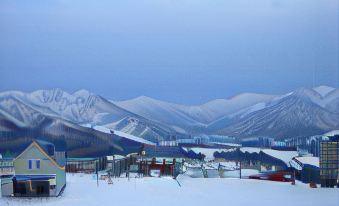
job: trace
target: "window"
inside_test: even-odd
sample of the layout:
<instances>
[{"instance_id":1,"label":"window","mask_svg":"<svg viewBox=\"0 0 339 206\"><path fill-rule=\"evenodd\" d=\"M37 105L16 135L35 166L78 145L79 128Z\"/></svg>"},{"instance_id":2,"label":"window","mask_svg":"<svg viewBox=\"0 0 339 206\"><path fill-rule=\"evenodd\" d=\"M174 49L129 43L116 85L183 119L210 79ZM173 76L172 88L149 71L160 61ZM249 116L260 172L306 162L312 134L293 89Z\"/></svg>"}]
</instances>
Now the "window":
<instances>
[{"instance_id":1,"label":"window","mask_svg":"<svg viewBox=\"0 0 339 206\"><path fill-rule=\"evenodd\" d=\"M28 160L28 169L31 170L32 168L32 160Z\"/></svg>"},{"instance_id":2,"label":"window","mask_svg":"<svg viewBox=\"0 0 339 206\"><path fill-rule=\"evenodd\" d=\"M30 159L29 161L28 159L28 169L31 170L39 170L41 165L40 162L40 160L34 160Z\"/></svg>"},{"instance_id":3,"label":"window","mask_svg":"<svg viewBox=\"0 0 339 206\"><path fill-rule=\"evenodd\" d=\"M40 169L40 160L36 160L36 169Z\"/></svg>"}]
</instances>

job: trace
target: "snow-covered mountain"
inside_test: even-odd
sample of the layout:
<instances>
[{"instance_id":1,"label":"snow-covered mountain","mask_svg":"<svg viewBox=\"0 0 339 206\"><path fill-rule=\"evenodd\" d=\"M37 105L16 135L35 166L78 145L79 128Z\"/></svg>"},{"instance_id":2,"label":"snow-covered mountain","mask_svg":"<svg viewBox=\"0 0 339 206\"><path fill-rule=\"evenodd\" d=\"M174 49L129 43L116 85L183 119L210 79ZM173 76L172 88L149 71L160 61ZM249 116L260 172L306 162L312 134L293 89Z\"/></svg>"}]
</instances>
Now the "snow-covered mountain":
<instances>
[{"instance_id":1,"label":"snow-covered mountain","mask_svg":"<svg viewBox=\"0 0 339 206\"><path fill-rule=\"evenodd\" d=\"M8 124L12 127L27 128L45 127L47 122L61 121L79 125L101 126L112 130L121 131L154 142L165 139L169 139L174 136L187 138L191 134L219 134L236 136L240 138L251 136L267 135L280 138L291 137L301 135L310 135L321 134L333 130L339 129L339 89L323 86L313 88L304 88L282 95L269 95L249 93L244 93L228 99L217 99L201 105L181 105L158 100L143 96L134 99L123 101L109 101L100 96L84 90L80 90L73 93L68 93L60 89L46 90L40 90L30 93L11 91L0 93L0 128L2 132L8 130Z\"/></svg>"},{"instance_id":2,"label":"snow-covered mountain","mask_svg":"<svg viewBox=\"0 0 339 206\"><path fill-rule=\"evenodd\" d=\"M174 130L158 122L151 121L145 118L123 109L109 101L98 95L93 94L85 90L80 90L71 94L68 93L60 89L55 89L51 90L40 90L30 93L25 93L17 91L12 91L0 93L0 113L1 113L16 124L22 127L33 127L39 124L43 116L47 116L66 120L78 124L105 125L109 125L111 129L123 130L131 134L153 141L161 140L176 133ZM124 125L118 124L118 123L124 120ZM124 129L128 127L128 131ZM127 119L130 121L125 121Z\"/></svg>"},{"instance_id":3,"label":"snow-covered mountain","mask_svg":"<svg viewBox=\"0 0 339 206\"><path fill-rule=\"evenodd\" d=\"M90 128L83 127L75 123L62 119L42 114L29 106L19 103L9 102L13 110L4 111L0 107L0 152L10 151L14 153L14 155L20 152L34 140L38 139L53 142L58 150L63 151L67 150L70 157L95 157L103 155L116 154L121 154L125 155L130 153L139 151L143 143L135 139L126 138L117 134L107 134L97 130Z\"/></svg>"},{"instance_id":4,"label":"snow-covered mountain","mask_svg":"<svg viewBox=\"0 0 339 206\"><path fill-rule=\"evenodd\" d=\"M228 99L217 99L201 105L196 105L192 106L182 105L167 102L158 100L143 96L133 99L114 103L120 107L144 117L170 125L181 128L188 131L192 127L205 127L209 123L219 118L233 113L260 102L268 102L276 96L270 95L248 93L244 93Z\"/></svg>"},{"instance_id":5,"label":"snow-covered mountain","mask_svg":"<svg viewBox=\"0 0 339 206\"><path fill-rule=\"evenodd\" d=\"M242 137L266 135L279 138L290 137L302 135L310 135L321 134L328 131L339 128L339 117L338 102L339 94L338 89L322 86L311 89L302 88L288 94L277 97L266 103L259 103L230 115L228 115L212 123L208 127L208 131L224 134Z\"/></svg>"},{"instance_id":6,"label":"snow-covered mountain","mask_svg":"<svg viewBox=\"0 0 339 206\"><path fill-rule=\"evenodd\" d=\"M26 93L15 91L6 92L0 94L0 100L15 99L19 101L23 104L26 104L40 112L47 115L60 117L64 119L78 123L94 122L98 124L105 123L108 121L116 121L127 115L132 115L131 113L115 105L101 97L85 90L81 90L74 93L70 94L60 89L55 89L51 90L40 90L30 93ZM1 105L5 108L6 108L6 105Z\"/></svg>"}]
</instances>

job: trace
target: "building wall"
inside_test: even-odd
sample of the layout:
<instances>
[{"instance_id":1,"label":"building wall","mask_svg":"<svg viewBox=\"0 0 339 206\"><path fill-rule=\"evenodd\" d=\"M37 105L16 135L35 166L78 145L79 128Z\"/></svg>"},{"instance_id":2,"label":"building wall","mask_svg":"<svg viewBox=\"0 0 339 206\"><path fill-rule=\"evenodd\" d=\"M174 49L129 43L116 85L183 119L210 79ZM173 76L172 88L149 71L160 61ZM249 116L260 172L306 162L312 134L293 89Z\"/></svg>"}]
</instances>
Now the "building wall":
<instances>
[{"instance_id":1,"label":"building wall","mask_svg":"<svg viewBox=\"0 0 339 206\"><path fill-rule=\"evenodd\" d=\"M300 150L304 150L312 154L314 155L312 156L319 157L320 155L320 142L321 142L326 139L327 139L327 137L319 135L314 135L316 136L308 136L291 138L286 140L286 143L288 147L294 147L299 149Z\"/></svg>"},{"instance_id":2,"label":"building wall","mask_svg":"<svg viewBox=\"0 0 339 206\"><path fill-rule=\"evenodd\" d=\"M5 175L14 175L14 171L13 160L1 160L0 158L0 176Z\"/></svg>"},{"instance_id":3,"label":"building wall","mask_svg":"<svg viewBox=\"0 0 339 206\"><path fill-rule=\"evenodd\" d=\"M339 182L339 141L325 141L320 143L320 173L321 183L322 187L334 187L335 184L339 185L338 180Z\"/></svg>"},{"instance_id":4,"label":"building wall","mask_svg":"<svg viewBox=\"0 0 339 206\"><path fill-rule=\"evenodd\" d=\"M304 183L315 183L320 184L320 173L319 169L307 167L304 167L300 173L300 180Z\"/></svg>"},{"instance_id":5,"label":"building wall","mask_svg":"<svg viewBox=\"0 0 339 206\"><path fill-rule=\"evenodd\" d=\"M14 160L14 164L15 172L16 175L37 175L41 174L50 175L56 174L57 193L58 195L64 186L65 186L66 182L66 176L65 169L60 167L56 165L37 148L38 147L33 146L18 158ZM40 159L40 169L34 170L32 170L28 169L28 160L31 159Z\"/></svg>"},{"instance_id":6,"label":"building wall","mask_svg":"<svg viewBox=\"0 0 339 206\"><path fill-rule=\"evenodd\" d=\"M10 178L0 178L0 197L3 196L3 197L10 196L13 194L13 186L12 177L8 177Z\"/></svg>"}]
</instances>

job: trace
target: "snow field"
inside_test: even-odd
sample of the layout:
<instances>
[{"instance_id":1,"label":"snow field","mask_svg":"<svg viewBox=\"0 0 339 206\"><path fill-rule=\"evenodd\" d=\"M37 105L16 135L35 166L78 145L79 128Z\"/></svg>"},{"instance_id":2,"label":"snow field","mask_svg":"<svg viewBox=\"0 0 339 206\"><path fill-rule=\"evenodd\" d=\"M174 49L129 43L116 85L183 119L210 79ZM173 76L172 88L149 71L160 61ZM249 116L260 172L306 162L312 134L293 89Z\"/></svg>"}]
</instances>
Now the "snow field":
<instances>
[{"instance_id":1,"label":"snow field","mask_svg":"<svg viewBox=\"0 0 339 206\"><path fill-rule=\"evenodd\" d=\"M98 187L94 175L67 175L67 188L61 197L55 198L34 198L30 199L24 198L0 198L0 206L7 205L13 206L28 205L34 206L38 205L55 206L79 205L83 206L112 205L126 206L143 205L151 206L154 205L169 206L178 205L192 205L196 206L217 205L230 205L234 206L249 205L253 206L258 205L263 206L268 205L283 206L287 205L304 206L316 205L327 206L338 206L339 200L339 189L322 188L312 189L306 185L299 183L293 187L290 183L285 183L255 180L231 178L190 178L186 176L178 176L181 187L176 181L171 178L129 178L119 178L113 179L113 185L108 185L106 181L100 180Z\"/></svg>"}]
</instances>

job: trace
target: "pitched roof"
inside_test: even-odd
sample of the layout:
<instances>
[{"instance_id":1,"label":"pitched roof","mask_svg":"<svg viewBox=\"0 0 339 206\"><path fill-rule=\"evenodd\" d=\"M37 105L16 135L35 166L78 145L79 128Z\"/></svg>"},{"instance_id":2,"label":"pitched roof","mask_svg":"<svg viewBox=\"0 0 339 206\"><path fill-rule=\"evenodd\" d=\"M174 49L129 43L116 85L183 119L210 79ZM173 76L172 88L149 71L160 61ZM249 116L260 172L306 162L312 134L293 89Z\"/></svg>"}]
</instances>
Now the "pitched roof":
<instances>
[{"instance_id":1,"label":"pitched roof","mask_svg":"<svg viewBox=\"0 0 339 206\"><path fill-rule=\"evenodd\" d=\"M45 156L49 159L52 163L53 164L60 169L64 170L65 168L66 167L62 166L55 161L51 156L49 156L47 151L45 151L45 150L37 141L33 141L26 149L17 156L14 160L15 161L24 154L24 153L30 149L30 148L35 147Z\"/></svg>"}]
</instances>

